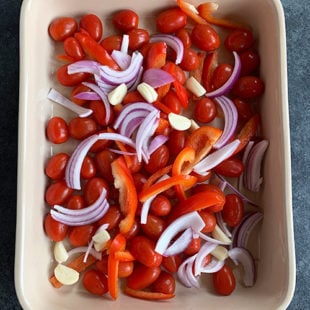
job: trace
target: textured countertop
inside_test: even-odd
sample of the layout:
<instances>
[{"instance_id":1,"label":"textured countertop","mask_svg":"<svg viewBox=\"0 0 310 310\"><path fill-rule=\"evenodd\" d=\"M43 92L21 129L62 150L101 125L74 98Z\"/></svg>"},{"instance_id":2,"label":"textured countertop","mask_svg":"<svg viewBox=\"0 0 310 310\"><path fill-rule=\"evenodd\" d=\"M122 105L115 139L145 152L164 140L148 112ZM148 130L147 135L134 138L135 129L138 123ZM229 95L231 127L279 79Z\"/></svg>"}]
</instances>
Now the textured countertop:
<instances>
[{"instance_id":1,"label":"textured countertop","mask_svg":"<svg viewBox=\"0 0 310 310\"><path fill-rule=\"evenodd\" d=\"M310 170L308 158L310 151L309 145L310 129L309 123L310 113L310 84L309 80L310 76L309 70L310 62L310 35L309 18L310 12L308 0L282 0L286 18L287 38L289 99L291 142L293 201L297 277L295 295L288 309L309 309L310 305L309 285L310 281L310 266L309 262L310 254L310 208L309 204L310 198L309 178ZM19 17L21 0L0 0L0 44L1 48L0 55L0 138L0 171L2 182L0 192L1 213L0 222L0 310L20 309L14 286L14 261L15 239L17 154L18 108L19 74L19 51L18 47Z\"/></svg>"}]
</instances>

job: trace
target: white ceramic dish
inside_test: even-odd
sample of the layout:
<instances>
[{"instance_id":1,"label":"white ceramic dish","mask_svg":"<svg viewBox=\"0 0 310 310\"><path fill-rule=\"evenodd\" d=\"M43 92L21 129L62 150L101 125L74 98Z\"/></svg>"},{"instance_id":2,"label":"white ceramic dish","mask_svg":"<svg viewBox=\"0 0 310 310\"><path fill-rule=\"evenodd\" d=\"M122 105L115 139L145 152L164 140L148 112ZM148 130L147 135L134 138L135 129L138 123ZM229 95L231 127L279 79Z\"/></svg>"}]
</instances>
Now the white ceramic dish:
<instances>
[{"instance_id":1,"label":"white ceramic dish","mask_svg":"<svg viewBox=\"0 0 310 310\"><path fill-rule=\"evenodd\" d=\"M233 16L246 22L252 26L258 39L258 46L261 57L261 75L266 84L266 90L261 101L261 111L263 127L263 133L270 143L264 166L264 187L259 199L264 208L264 219L261 230L260 241L260 261L258 265L258 276L256 286L247 290L240 285L230 297L220 297L208 292L206 288L197 289L186 289L178 286L175 300L158 303L144 301L122 296L116 301L91 296L85 293L77 286L57 290L52 287L48 281L51 265L51 245L43 231L42 220L44 212L44 192L46 181L43 171L45 161L53 150L45 137L45 123L53 114L62 113L66 118L65 111L51 104L46 98L49 88L55 85L51 70L56 68L54 44L48 37L47 29L51 20L59 16L80 16L87 11L101 16L107 26L111 20L111 12L124 8L132 8L140 14L142 26L151 27L150 23L157 10L173 4L173 1L165 0L149 1L139 0L132 1L82 0L25 0L22 6L20 24L20 95L19 128L18 190L15 273L15 281L18 298L23 308L35 310L48 309L121 309L159 309L210 309L286 309L293 295L295 284L295 265L292 211L289 130L287 91L286 48L284 16L280 0L220 0L220 14ZM193 0L194 5L199 3Z\"/></svg>"}]
</instances>

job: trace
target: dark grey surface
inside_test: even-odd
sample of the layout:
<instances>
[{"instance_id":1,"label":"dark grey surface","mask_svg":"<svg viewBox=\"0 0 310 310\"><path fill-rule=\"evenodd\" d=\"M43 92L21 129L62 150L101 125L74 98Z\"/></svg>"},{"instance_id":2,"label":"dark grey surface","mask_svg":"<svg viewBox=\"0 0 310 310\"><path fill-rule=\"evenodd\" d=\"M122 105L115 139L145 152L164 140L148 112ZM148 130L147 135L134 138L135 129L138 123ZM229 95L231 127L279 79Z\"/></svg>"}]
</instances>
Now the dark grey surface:
<instances>
[{"instance_id":1,"label":"dark grey surface","mask_svg":"<svg viewBox=\"0 0 310 310\"><path fill-rule=\"evenodd\" d=\"M310 298L309 294L310 274L309 260L310 256L310 229L309 225L310 219L310 212L309 163L308 159L310 150L309 145L310 131L309 127L310 109L310 79L309 65L310 53L309 0L282 0L286 18L288 59L289 98L291 141L294 223L297 270L296 288L294 297L288 309L310 309ZM21 309L15 294L14 281L15 220L16 214L16 190L17 156L18 101L19 61L18 40L20 7L22 0L0 0L0 85L0 109L1 113L0 130L0 173L2 182L0 190L1 213L0 218L0 310Z\"/></svg>"}]
</instances>

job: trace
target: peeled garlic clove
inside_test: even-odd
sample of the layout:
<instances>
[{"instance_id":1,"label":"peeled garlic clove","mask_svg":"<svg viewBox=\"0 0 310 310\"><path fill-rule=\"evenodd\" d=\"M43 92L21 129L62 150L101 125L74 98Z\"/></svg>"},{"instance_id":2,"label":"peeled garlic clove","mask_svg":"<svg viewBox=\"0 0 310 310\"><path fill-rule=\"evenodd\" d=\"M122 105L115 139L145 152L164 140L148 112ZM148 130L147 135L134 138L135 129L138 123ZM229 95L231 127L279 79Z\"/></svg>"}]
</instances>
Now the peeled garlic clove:
<instances>
[{"instance_id":1,"label":"peeled garlic clove","mask_svg":"<svg viewBox=\"0 0 310 310\"><path fill-rule=\"evenodd\" d=\"M122 84L121 84L111 91L108 95L108 99L111 105L115 106L121 103L122 103L123 100L127 93L127 87L125 83L124 83Z\"/></svg>"},{"instance_id":2,"label":"peeled garlic clove","mask_svg":"<svg viewBox=\"0 0 310 310\"><path fill-rule=\"evenodd\" d=\"M203 96L206 92L206 90L192 75L186 82L185 84L186 88L192 92L192 93L198 97L199 97Z\"/></svg>"},{"instance_id":3,"label":"peeled garlic clove","mask_svg":"<svg viewBox=\"0 0 310 310\"><path fill-rule=\"evenodd\" d=\"M184 131L189 129L192 125L191 120L184 116L177 114L173 113L169 113L168 115L168 119L170 124L173 129L180 131Z\"/></svg>"},{"instance_id":4,"label":"peeled garlic clove","mask_svg":"<svg viewBox=\"0 0 310 310\"><path fill-rule=\"evenodd\" d=\"M148 84L144 82L138 85L137 88L138 91L141 95L148 103L152 103L156 101L158 97L158 94L154 88Z\"/></svg>"},{"instance_id":5,"label":"peeled garlic clove","mask_svg":"<svg viewBox=\"0 0 310 310\"><path fill-rule=\"evenodd\" d=\"M58 264L54 270L54 274L57 280L64 285L71 285L76 283L79 279L79 273L75 270L71 268L61 264Z\"/></svg>"},{"instance_id":6,"label":"peeled garlic clove","mask_svg":"<svg viewBox=\"0 0 310 310\"><path fill-rule=\"evenodd\" d=\"M59 263L65 262L68 258L69 256L67 250L66 250L62 241L58 241L60 242L56 242L54 246L54 256L55 260Z\"/></svg>"},{"instance_id":7,"label":"peeled garlic clove","mask_svg":"<svg viewBox=\"0 0 310 310\"><path fill-rule=\"evenodd\" d=\"M228 250L224 247L219 245L210 253L219 260L224 261L228 256Z\"/></svg>"},{"instance_id":8,"label":"peeled garlic clove","mask_svg":"<svg viewBox=\"0 0 310 310\"><path fill-rule=\"evenodd\" d=\"M228 237L221 229L217 224L215 227L215 228L212 233L213 238L217 239L217 240L221 241L226 244L230 244L231 242L231 241Z\"/></svg>"}]
</instances>

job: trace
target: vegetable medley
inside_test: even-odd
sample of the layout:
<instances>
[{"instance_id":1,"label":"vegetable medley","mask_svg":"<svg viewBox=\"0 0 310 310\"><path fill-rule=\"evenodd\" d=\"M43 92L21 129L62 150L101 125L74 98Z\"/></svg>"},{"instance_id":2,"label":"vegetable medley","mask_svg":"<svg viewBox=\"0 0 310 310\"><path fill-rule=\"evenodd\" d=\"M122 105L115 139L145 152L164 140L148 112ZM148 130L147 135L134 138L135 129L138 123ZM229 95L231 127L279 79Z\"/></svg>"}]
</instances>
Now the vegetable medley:
<instances>
[{"instance_id":1,"label":"vegetable medley","mask_svg":"<svg viewBox=\"0 0 310 310\"><path fill-rule=\"evenodd\" d=\"M61 105L72 112L70 121L56 115L48 121L46 129L47 140L53 144L78 143L72 153L59 152L50 157L44 169L49 181L44 195L48 209L44 219L45 232L53 244L55 265L50 281L55 288L80 282L89 293L117 299L120 291L132 297L155 300L171 299L175 296L176 280L183 286L198 288L204 281L212 281L215 294L230 295L239 284L251 288L255 283L255 260L248 246L248 237L252 230L263 218L261 209L249 197L249 193L261 191L261 166L268 143L260 134L259 100L264 91L264 83L259 76L259 55L256 49L256 39L248 25L213 16L219 5L213 2L202 3L197 7L181 0L164 9L154 18L156 34L140 27L138 13L128 8L114 13L112 21L116 34L106 36L100 16L87 13L79 19L72 17L59 17L50 22L48 32L55 45L63 46L63 54L57 55L59 66L55 74L59 89L51 89L47 96L51 101ZM244 268L243 278L237 283L234 273L235 268ZM69 88L71 96L64 96Z\"/></svg>"}]
</instances>

